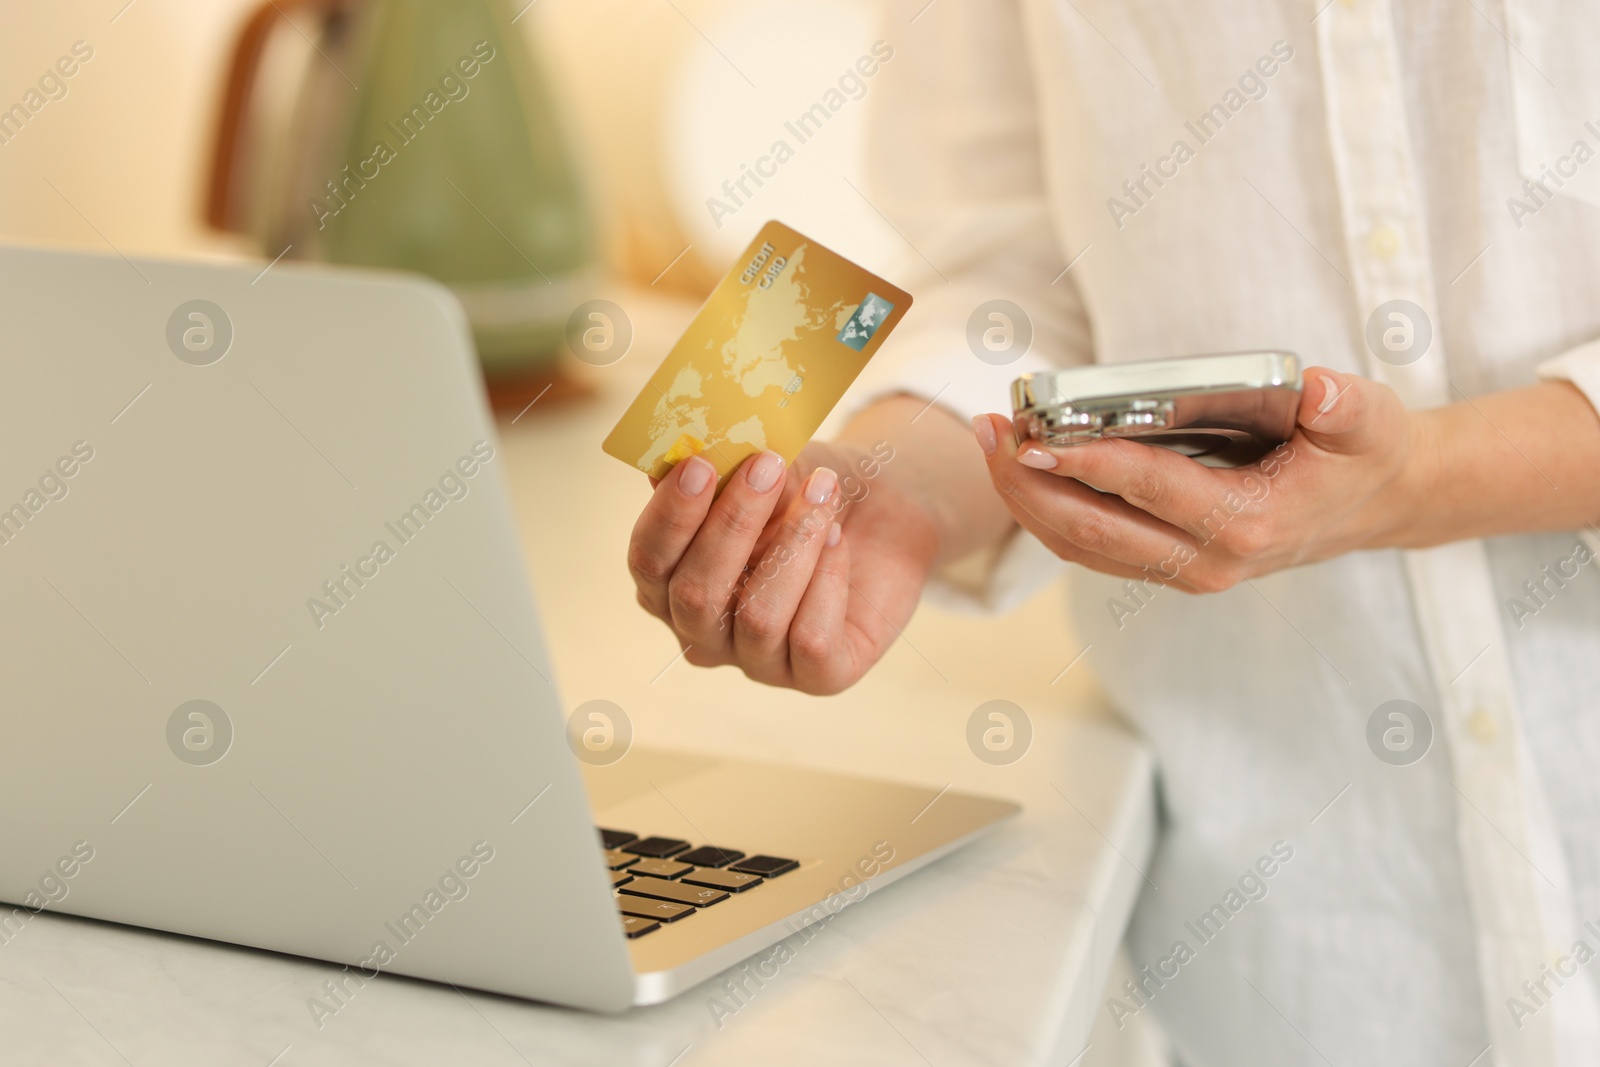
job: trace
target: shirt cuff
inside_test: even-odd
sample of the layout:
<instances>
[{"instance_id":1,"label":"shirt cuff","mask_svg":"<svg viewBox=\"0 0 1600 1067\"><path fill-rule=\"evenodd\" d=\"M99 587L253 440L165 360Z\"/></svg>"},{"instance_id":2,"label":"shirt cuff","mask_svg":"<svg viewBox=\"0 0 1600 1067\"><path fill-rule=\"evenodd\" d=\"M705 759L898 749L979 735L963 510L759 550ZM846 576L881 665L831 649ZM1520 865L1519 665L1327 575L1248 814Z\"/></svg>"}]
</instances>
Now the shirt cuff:
<instances>
[{"instance_id":1,"label":"shirt cuff","mask_svg":"<svg viewBox=\"0 0 1600 1067\"><path fill-rule=\"evenodd\" d=\"M1600 411L1600 339L1580 345L1538 365L1535 371L1541 380L1563 380L1573 383Z\"/></svg>"},{"instance_id":2,"label":"shirt cuff","mask_svg":"<svg viewBox=\"0 0 1600 1067\"><path fill-rule=\"evenodd\" d=\"M920 330L910 337L896 337L869 363L822 430L836 432L857 412L877 401L896 395L912 396L947 410L965 423L978 414L996 412L1010 416L1010 383L1022 373L1058 369L1037 351L1030 351L1014 362L1000 366L983 362L957 340L952 347L950 330ZM1032 535L1018 527L1002 542L940 568L930 579L926 600L942 608L966 614L1000 614L1015 608L1058 577L1067 566Z\"/></svg>"},{"instance_id":3,"label":"shirt cuff","mask_svg":"<svg viewBox=\"0 0 1600 1067\"><path fill-rule=\"evenodd\" d=\"M1575 347L1537 366L1536 373L1541 380L1568 381L1580 390L1596 409L1600 412L1600 339ZM1600 554L1600 534L1593 528L1586 528L1581 533L1582 538L1596 554Z\"/></svg>"},{"instance_id":4,"label":"shirt cuff","mask_svg":"<svg viewBox=\"0 0 1600 1067\"><path fill-rule=\"evenodd\" d=\"M1003 542L942 568L932 576L927 589L927 599L941 608L964 614L1001 614L1014 609L1065 572L1067 564L1021 527L1016 527Z\"/></svg>"}]
</instances>

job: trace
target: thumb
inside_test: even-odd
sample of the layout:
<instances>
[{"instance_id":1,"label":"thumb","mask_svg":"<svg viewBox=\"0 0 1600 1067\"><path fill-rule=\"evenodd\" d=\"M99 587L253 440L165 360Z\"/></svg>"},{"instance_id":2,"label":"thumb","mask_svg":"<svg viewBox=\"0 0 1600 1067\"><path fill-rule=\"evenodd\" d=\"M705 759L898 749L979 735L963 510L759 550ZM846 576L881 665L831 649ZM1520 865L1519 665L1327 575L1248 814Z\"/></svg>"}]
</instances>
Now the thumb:
<instances>
[{"instance_id":1,"label":"thumb","mask_svg":"<svg viewBox=\"0 0 1600 1067\"><path fill-rule=\"evenodd\" d=\"M1384 407L1380 393L1385 387L1368 379L1317 367L1306 370L1297 421L1305 434L1318 447L1337 453L1357 453L1369 450L1380 443L1383 431L1375 423L1383 420L1375 417Z\"/></svg>"}]
</instances>

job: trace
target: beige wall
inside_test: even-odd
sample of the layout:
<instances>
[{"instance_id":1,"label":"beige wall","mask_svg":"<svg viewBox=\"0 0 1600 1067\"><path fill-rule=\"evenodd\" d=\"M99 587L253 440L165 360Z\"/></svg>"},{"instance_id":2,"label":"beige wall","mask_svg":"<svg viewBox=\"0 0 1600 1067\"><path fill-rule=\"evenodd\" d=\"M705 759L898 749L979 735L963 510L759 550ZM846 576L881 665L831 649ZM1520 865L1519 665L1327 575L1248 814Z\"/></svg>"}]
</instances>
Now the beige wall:
<instances>
[{"instance_id":1,"label":"beige wall","mask_svg":"<svg viewBox=\"0 0 1600 1067\"><path fill-rule=\"evenodd\" d=\"M81 4L17 4L6 12L0 50L0 107L10 107L80 39L94 54L67 83L66 97L48 102L9 143L0 146L0 234L12 238L106 250L108 242L127 253L172 253L227 247L204 234L196 211L202 156L209 138L215 86L226 51L221 45L246 5L238 0L139 0L112 22L126 0L97 0Z\"/></svg>"},{"instance_id":2,"label":"beige wall","mask_svg":"<svg viewBox=\"0 0 1600 1067\"><path fill-rule=\"evenodd\" d=\"M696 136L731 166L779 125L783 92L811 95L827 85L839 55L817 55L788 47L799 10L821 41L862 35L878 0L841 0L809 5L773 0L539 0L517 24L527 30L556 79L589 180L609 264L632 278L648 283L686 247L690 249L659 285L700 292L725 269L732 231L710 234L695 199L709 178L690 167L703 145L685 151L681 142ZM66 96L48 102L0 152L0 238L142 254L255 254L245 243L208 231L199 214L217 104L234 34L255 0L109 0L82 3L14 5L0 35L0 108L16 103L80 40L94 53L66 83ZM865 117L854 105L825 143L785 177L794 186L806 181L805 168L852 168L852 125ZM839 230L857 233L874 222L842 199L839 184L831 197L817 198L817 211L842 210ZM733 64L763 79L757 91L738 80ZM684 106L710 108L705 116L668 113ZM831 50L844 55L860 45L847 38ZM754 229L759 211L755 206L738 224ZM733 122L718 110L725 103L737 104ZM780 74L761 77L781 57Z\"/></svg>"}]
</instances>

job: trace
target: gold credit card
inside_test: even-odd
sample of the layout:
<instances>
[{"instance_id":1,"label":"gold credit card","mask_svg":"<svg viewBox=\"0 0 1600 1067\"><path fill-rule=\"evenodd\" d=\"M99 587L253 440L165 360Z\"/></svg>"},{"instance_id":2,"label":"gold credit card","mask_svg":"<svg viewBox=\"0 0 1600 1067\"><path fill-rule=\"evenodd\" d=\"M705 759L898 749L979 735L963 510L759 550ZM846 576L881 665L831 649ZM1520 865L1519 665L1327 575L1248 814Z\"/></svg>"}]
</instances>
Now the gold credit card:
<instances>
[{"instance_id":1,"label":"gold credit card","mask_svg":"<svg viewBox=\"0 0 1600 1067\"><path fill-rule=\"evenodd\" d=\"M791 464L867 362L912 305L910 295L777 221L768 221L714 291L602 445L605 452L659 479L681 460L698 453L715 465L721 486L745 458L771 448Z\"/></svg>"}]
</instances>

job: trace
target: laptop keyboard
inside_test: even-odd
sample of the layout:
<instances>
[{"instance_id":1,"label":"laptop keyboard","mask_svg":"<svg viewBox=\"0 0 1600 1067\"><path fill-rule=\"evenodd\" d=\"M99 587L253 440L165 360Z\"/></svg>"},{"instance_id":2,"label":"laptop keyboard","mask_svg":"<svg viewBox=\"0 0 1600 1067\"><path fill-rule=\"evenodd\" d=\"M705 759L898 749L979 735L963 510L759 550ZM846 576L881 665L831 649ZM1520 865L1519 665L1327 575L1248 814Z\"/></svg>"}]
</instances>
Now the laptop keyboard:
<instances>
[{"instance_id":1,"label":"laptop keyboard","mask_svg":"<svg viewBox=\"0 0 1600 1067\"><path fill-rule=\"evenodd\" d=\"M686 919L700 910L727 901L731 895L749 891L800 866L797 860L769 855L750 856L739 850L709 845L692 848L689 841L666 837L643 837L627 831L600 828L599 833L606 866L610 873L624 932L629 939L652 933L664 924Z\"/></svg>"}]
</instances>

